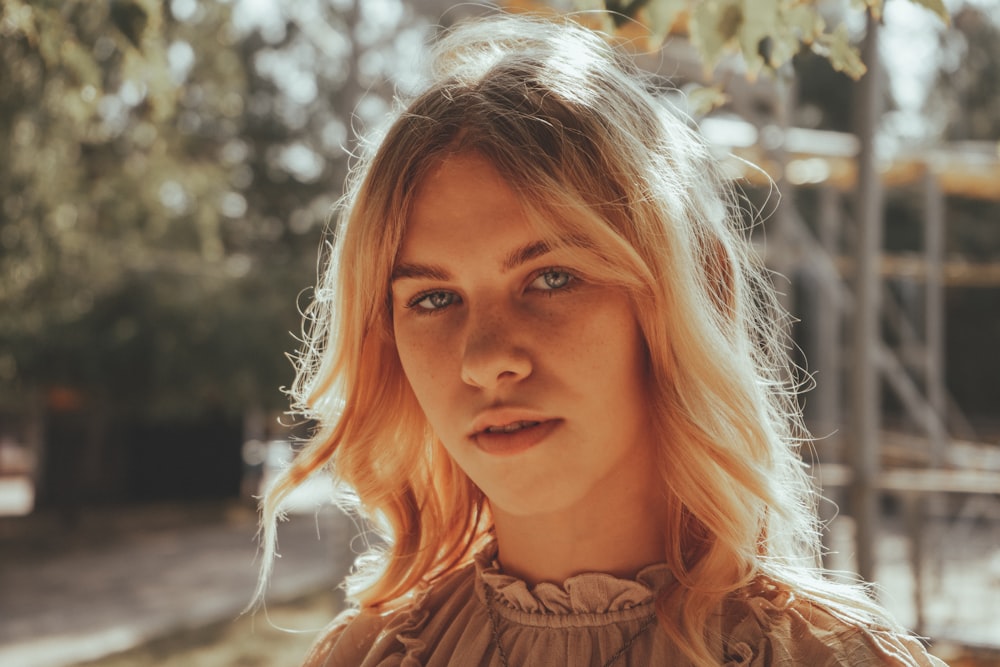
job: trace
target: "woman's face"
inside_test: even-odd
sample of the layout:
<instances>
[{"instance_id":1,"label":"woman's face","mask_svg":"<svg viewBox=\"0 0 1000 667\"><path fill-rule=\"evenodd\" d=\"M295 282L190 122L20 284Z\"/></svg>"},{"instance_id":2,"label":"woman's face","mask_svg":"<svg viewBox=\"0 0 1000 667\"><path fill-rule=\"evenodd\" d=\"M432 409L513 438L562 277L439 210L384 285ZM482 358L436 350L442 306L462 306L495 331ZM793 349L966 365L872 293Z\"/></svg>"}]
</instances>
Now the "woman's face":
<instances>
[{"instance_id":1,"label":"woman's face","mask_svg":"<svg viewBox=\"0 0 1000 667\"><path fill-rule=\"evenodd\" d=\"M584 507L619 489L655 491L655 467L644 377L646 360L641 334L629 299L623 289L588 283L568 252L546 246L530 225L516 195L487 160L474 154L451 155L433 169L418 188L392 281L393 329L402 368L431 426L455 461L490 500L495 513L527 515Z\"/></svg>"}]
</instances>

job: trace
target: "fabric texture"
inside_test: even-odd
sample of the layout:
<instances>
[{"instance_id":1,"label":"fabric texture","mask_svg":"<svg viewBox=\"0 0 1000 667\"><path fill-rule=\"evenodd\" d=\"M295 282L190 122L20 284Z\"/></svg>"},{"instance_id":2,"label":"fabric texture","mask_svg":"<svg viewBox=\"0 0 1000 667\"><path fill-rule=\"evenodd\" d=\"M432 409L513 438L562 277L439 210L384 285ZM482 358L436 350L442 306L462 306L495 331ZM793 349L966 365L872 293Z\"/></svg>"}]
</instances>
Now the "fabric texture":
<instances>
[{"instance_id":1,"label":"fabric texture","mask_svg":"<svg viewBox=\"0 0 1000 667\"><path fill-rule=\"evenodd\" d=\"M573 576L560 586L544 582L530 589L526 583L499 571L493 548L478 555L474 563L448 576L408 607L383 616L368 612L349 611L340 615L315 645L304 663L308 667L502 667L486 605L486 587L492 588L500 638L512 667L539 665L601 666L633 636L653 614L655 593L673 580L666 564L653 565L641 570L633 581L598 573ZM719 664L726 667L875 666L938 667L945 664L927 653L915 638L864 628L843 620L816 604L800 600L776 587L763 584L728 602L718 621L723 642L717 649ZM638 636L614 667L691 664L683 654L655 624Z\"/></svg>"}]
</instances>

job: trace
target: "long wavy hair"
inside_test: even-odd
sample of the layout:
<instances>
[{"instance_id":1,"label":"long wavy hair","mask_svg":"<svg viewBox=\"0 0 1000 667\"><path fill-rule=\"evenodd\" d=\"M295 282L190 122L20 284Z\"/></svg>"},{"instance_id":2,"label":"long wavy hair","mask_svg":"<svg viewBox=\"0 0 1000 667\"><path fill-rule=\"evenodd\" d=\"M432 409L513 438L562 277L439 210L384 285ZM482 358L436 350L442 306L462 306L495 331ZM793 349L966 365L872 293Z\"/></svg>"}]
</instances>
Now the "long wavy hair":
<instances>
[{"instance_id":1,"label":"long wavy hair","mask_svg":"<svg viewBox=\"0 0 1000 667\"><path fill-rule=\"evenodd\" d=\"M668 506L666 560L677 579L656 601L661 626L697 664L712 664L707 620L726 598L759 579L835 606L854 619L880 618L859 589L825 581L818 570L819 543L814 491L797 454L805 436L785 346L786 327L767 275L751 251L745 214L704 141L656 92L659 87L597 33L570 21L499 15L458 26L437 42L428 87L404 105L383 136L367 144L353 166L323 260L320 282L305 313L304 344L296 360L298 374L291 392L294 410L317 422L315 432L263 501L264 585L270 566L282 499L298 484L321 469L334 476L346 504L385 539L348 581L349 596L359 607L389 611L469 561L491 537L492 521L488 501L450 458L428 424L403 373L393 340L389 285L415 191L425 174L446 155L472 152L487 158L519 195L543 238L582 254L590 275L623 288L630 297L648 349L648 396L659 441L657 458Z\"/></svg>"}]
</instances>

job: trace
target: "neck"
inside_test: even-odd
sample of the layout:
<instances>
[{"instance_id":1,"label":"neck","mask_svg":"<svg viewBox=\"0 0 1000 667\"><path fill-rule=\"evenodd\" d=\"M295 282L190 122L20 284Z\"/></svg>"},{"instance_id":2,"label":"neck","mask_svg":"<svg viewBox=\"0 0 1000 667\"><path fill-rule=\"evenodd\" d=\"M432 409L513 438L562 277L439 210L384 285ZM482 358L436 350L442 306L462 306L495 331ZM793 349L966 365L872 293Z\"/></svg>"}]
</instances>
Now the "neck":
<instances>
[{"instance_id":1,"label":"neck","mask_svg":"<svg viewBox=\"0 0 1000 667\"><path fill-rule=\"evenodd\" d=\"M613 491L603 493L596 491L580 503L561 511L544 514L524 516L511 515L494 508L494 517L499 553L499 561L503 571L532 585L542 582L561 583L571 576L588 572L601 572L624 578L633 578L644 566L664 561L666 553L665 518L664 504L660 496L643 493L647 489L622 487L610 484L602 487Z\"/></svg>"}]
</instances>

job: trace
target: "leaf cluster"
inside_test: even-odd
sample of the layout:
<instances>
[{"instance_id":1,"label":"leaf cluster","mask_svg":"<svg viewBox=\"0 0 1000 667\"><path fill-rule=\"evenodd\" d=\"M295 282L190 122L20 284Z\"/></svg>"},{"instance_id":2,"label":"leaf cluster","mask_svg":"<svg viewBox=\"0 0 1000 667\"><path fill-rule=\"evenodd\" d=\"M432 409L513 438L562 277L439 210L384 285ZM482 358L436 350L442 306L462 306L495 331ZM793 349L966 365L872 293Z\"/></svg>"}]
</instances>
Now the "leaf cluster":
<instances>
[{"instance_id":1,"label":"leaf cluster","mask_svg":"<svg viewBox=\"0 0 1000 667\"><path fill-rule=\"evenodd\" d=\"M6 1L0 16L0 123L11 131L0 133L0 148L8 158L0 164L0 401L15 405L29 388L64 384L86 393L111 386L132 410L194 411L207 394L219 395L232 405L256 393L282 400L276 388L290 375L281 354L296 318L294 296L310 279L310 263L293 266L294 243L284 243L248 210L245 191L255 178L245 175L243 106L250 76L226 34L230 10L224 3L204 3L200 22L176 22L155 0L27 3ZM178 72L176 55L189 48L198 52L185 75ZM284 308L273 309L277 290L284 290ZM256 269L272 281L262 286ZM261 352L270 346L275 362Z\"/></svg>"},{"instance_id":2,"label":"leaf cluster","mask_svg":"<svg viewBox=\"0 0 1000 667\"><path fill-rule=\"evenodd\" d=\"M638 21L649 30L650 49L657 47L671 32L684 31L689 35L708 69L714 68L728 53L741 54L749 76L753 77L764 71L777 71L792 59L804 45L827 59L835 69L857 79L865 73L866 68L844 22L832 25L824 15L822 3L815 0L615 0L584 0L578 3L582 9L605 9L604 27L609 32L619 32L628 28L627 19ZM881 17L883 0L851 0L855 10L867 10L877 18ZM910 0L926 7L947 23L948 15L942 0Z\"/></svg>"},{"instance_id":3,"label":"leaf cluster","mask_svg":"<svg viewBox=\"0 0 1000 667\"><path fill-rule=\"evenodd\" d=\"M108 393L120 410L156 417L191 416L210 404L237 413L250 405L280 409L288 404L279 387L290 384L293 371L284 354L297 345L292 333L301 326L295 297L316 280L316 251L328 212L344 179L349 128L379 119L387 107L392 75L405 69L406 44L423 43L427 23L404 3L387 0L379 5L308 0L272 5L276 14L256 24L227 0L163 3L153 0L5 0L0 7L0 149L8 159L0 162L0 408L16 412L29 392L65 387L84 397Z\"/></svg>"}]
</instances>

